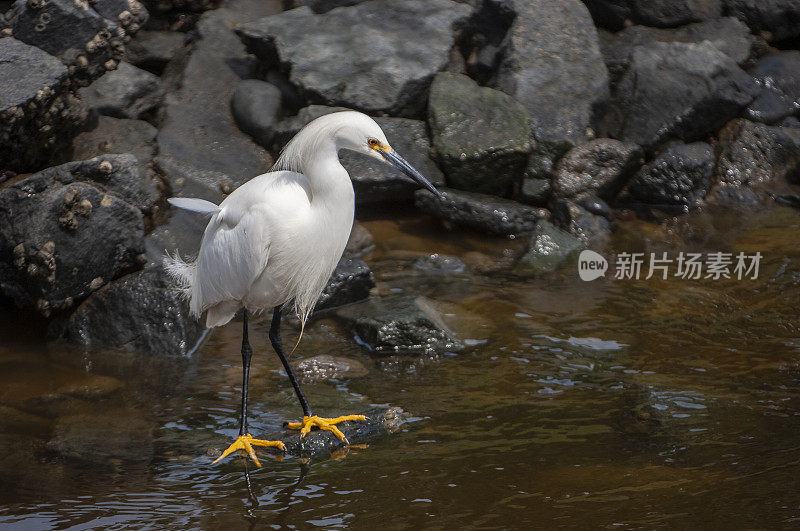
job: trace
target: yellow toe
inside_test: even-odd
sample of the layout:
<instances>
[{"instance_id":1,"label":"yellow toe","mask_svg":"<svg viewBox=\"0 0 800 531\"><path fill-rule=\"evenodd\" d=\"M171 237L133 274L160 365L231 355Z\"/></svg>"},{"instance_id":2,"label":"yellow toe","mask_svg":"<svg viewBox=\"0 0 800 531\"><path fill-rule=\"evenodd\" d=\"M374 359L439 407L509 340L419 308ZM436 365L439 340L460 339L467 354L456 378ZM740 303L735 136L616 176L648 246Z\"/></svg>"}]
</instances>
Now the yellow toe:
<instances>
[{"instance_id":1,"label":"yellow toe","mask_svg":"<svg viewBox=\"0 0 800 531\"><path fill-rule=\"evenodd\" d=\"M336 424L347 421L366 421L365 415L348 415L331 418L323 418L315 415L310 417L304 416L302 422L291 422L286 424L289 429L300 429L300 436L303 437L311 431L312 427L331 432L347 444L349 443L343 433L339 429Z\"/></svg>"},{"instance_id":2,"label":"yellow toe","mask_svg":"<svg viewBox=\"0 0 800 531\"><path fill-rule=\"evenodd\" d=\"M253 446L271 447L275 447L285 451L285 446L283 442L279 441L271 441L255 439L249 434L241 435L216 459L212 462L215 464L237 450L244 450L257 466L261 466L260 462L257 457Z\"/></svg>"}]
</instances>

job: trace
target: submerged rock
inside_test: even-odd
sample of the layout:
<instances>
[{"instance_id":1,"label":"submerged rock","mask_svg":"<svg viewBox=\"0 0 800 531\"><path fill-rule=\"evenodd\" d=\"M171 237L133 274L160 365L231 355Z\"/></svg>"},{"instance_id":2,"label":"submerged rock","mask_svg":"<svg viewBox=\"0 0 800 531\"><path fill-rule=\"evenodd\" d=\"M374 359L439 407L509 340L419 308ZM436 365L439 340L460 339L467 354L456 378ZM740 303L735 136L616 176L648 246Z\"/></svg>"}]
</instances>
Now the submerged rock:
<instances>
[{"instance_id":1,"label":"submerged rock","mask_svg":"<svg viewBox=\"0 0 800 531\"><path fill-rule=\"evenodd\" d=\"M534 275L554 271L573 254L584 247L583 242L578 238L546 221L542 220L537 224L536 228L529 241L525 252L515 267L514 272L521 275Z\"/></svg>"},{"instance_id":2,"label":"submerged rock","mask_svg":"<svg viewBox=\"0 0 800 531\"><path fill-rule=\"evenodd\" d=\"M597 195L607 200L611 199L618 193L641 164L643 151L637 144L610 139L598 139L572 149L557 163L552 186L554 196L562 198L576 198L588 195Z\"/></svg>"},{"instance_id":3,"label":"submerged rock","mask_svg":"<svg viewBox=\"0 0 800 531\"><path fill-rule=\"evenodd\" d=\"M0 146L0 169L21 172L40 169L67 147L70 139L86 118L85 110L70 92L67 68L56 58L37 48L10 37L0 38Z\"/></svg>"},{"instance_id":4,"label":"submerged rock","mask_svg":"<svg viewBox=\"0 0 800 531\"><path fill-rule=\"evenodd\" d=\"M361 362L353 359L323 354L302 359L292 363L292 367L299 378L308 381L318 381L334 379L351 378L356 378L364 376L369 373L367 369Z\"/></svg>"},{"instance_id":5,"label":"submerged rock","mask_svg":"<svg viewBox=\"0 0 800 531\"><path fill-rule=\"evenodd\" d=\"M99 114L119 118L139 119L145 116L154 114L163 100L164 92L160 79L155 75L122 61L115 71L107 73L89 86L80 91L80 95L87 105Z\"/></svg>"},{"instance_id":6,"label":"submerged rock","mask_svg":"<svg viewBox=\"0 0 800 531\"><path fill-rule=\"evenodd\" d=\"M55 421L52 438L47 442L47 449L65 459L85 461L103 465L111 464L115 459L127 462L149 462L153 456L152 424L126 409L97 415L72 415L60 417Z\"/></svg>"},{"instance_id":7,"label":"submerged rock","mask_svg":"<svg viewBox=\"0 0 800 531\"><path fill-rule=\"evenodd\" d=\"M139 178L135 158L128 154L116 157L64 164L41 172L0 190L0 290L23 308L34 308L46 317L54 310L67 309L124 272L142 266L138 256L144 251L144 224L141 209L133 203L141 198L137 185Z\"/></svg>"},{"instance_id":8,"label":"submerged rock","mask_svg":"<svg viewBox=\"0 0 800 531\"><path fill-rule=\"evenodd\" d=\"M361 260L350 258L342 258L333 273L327 285L320 296L315 307L315 311L320 311L360 301L369 297L370 291L375 285L373 274L367 264Z\"/></svg>"},{"instance_id":9,"label":"submerged rock","mask_svg":"<svg viewBox=\"0 0 800 531\"><path fill-rule=\"evenodd\" d=\"M542 210L509 200L488 195L451 189L441 189L445 196L444 200L440 200L429 191L423 189L415 192L415 204L422 210L446 222L469 227L490 234L507 236L528 233L532 231L537 221L542 215Z\"/></svg>"},{"instance_id":10,"label":"submerged rock","mask_svg":"<svg viewBox=\"0 0 800 531\"><path fill-rule=\"evenodd\" d=\"M380 299L372 299L356 305L348 306L337 311L336 315L350 327L360 343L368 348L371 354L378 356L401 354L441 354L460 351L465 347L453 334L444 323L442 317L427 300L421 297L401 296L394 296Z\"/></svg>"},{"instance_id":11,"label":"submerged rock","mask_svg":"<svg viewBox=\"0 0 800 531\"><path fill-rule=\"evenodd\" d=\"M402 2L376 0L348 7L342 7L323 14L315 14L307 5L243 25L236 30L251 52L258 56L266 68L283 70L291 83L312 103L346 106L370 113L386 112L394 115L415 116L425 103L424 95L434 74L445 68L456 37L454 27L465 22L470 12L469 7L449 0L407 0Z\"/></svg>"},{"instance_id":12,"label":"submerged rock","mask_svg":"<svg viewBox=\"0 0 800 531\"><path fill-rule=\"evenodd\" d=\"M430 271L440 273L457 273L462 272L466 269L466 265L459 259L455 257L435 253L418 258L414 263L412 267L424 271Z\"/></svg>"},{"instance_id":13,"label":"submerged rock","mask_svg":"<svg viewBox=\"0 0 800 531\"><path fill-rule=\"evenodd\" d=\"M499 65L494 86L512 96L524 106L529 113L535 138L540 142L577 144L586 139L587 129L594 121L596 110L604 105L609 96L608 75L600 53L597 33L586 8L579 0L507 0L507 5L516 15L502 45L502 59Z\"/></svg>"},{"instance_id":14,"label":"submerged rock","mask_svg":"<svg viewBox=\"0 0 800 531\"><path fill-rule=\"evenodd\" d=\"M281 93L277 87L269 83L255 79L247 79L239 82L233 95L231 105L233 116L240 129L251 136L262 146L267 147L271 144L275 125L281 110Z\"/></svg>"},{"instance_id":15,"label":"submerged rock","mask_svg":"<svg viewBox=\"0 0 800 531\"><path fill-rule=\"evenodd\" d=\"M631 66L616 85L610 121L612 135L623 140L637 143L649 150L667 139L678 138L687 141L697 140L716 131L725 123L734 117L758 95L758 87L751 77L738 67L732 59L707 42L698 44L654 42L647 46L636 47L631 56Z\"/></svg>"},{"instance_id":16,"label":"submerged rock","mask_svg":"<svg viewBox=\"0 0 800 531\"><path fill-rule=\"evenodd\" d=\"M531 149L530 139L530 125L525 108L508 95L496 90L480 87L472 80L464 75L443 72L436 75L431 86L428 107L428 115L434 147L447 177L450 186L464 190L502 195L508 191L513 183L520 180Z\"/></svg>"},{"instance_id":17,"label":"submerged rock","mask_svg":"<svg viewBox=\"0 0 800 531\"><path fill-rule=\"evenodd\" d=\"M645 203L656 204L684 205L690 208L697 206L699 201L704 198L710 187L715 163L714 151L708 144L700 142L689 144L671 144L650 163L642 167L629 184L628 190L635 198Z\"/></svg>"}]
</instances>

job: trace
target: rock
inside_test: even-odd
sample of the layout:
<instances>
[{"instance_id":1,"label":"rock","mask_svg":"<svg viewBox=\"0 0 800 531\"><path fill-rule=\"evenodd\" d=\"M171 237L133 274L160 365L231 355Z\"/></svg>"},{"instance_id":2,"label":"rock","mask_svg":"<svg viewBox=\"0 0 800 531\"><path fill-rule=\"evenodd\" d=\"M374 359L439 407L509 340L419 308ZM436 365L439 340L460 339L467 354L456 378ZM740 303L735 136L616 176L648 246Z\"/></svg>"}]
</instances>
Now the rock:
<instances>
[{"instance_id":1,"label":"rock","mask_svg":"<svg viewBox=\"0 0 800 531\"><path fill-rule=\"evenodd\" d=\"M107 73L98 80L80 91L80 95L87 105L101 115L105 115L120 118L138 119L155 113L164 98L164 91L159 78L153 74L121 61L117 70Z\"/></svg>"},{"instance_id":2,"label":"rock","mask_svg":"<svg viewBox=\"0 0 800 531\"><path fill-rule=\"evenodd\" d=\"M537 206L545 206L550 198L552 190L551 179L531 178L525 178L522 183L517 199L524 203Z\"/></svg>"},{"instance_id":3,"label":"rock","mask_svg":"<svg viewBox=\"0 0 800 531\"><path fill-rule=\"evenodd\" d=\"M610 139L597 139L572 149L558 162L552 186L554 197L575 198L588 195L597 195L607 200L613 199L640 165L644 153L637 144Z\"/></svg>"},{"instance_id":4,"label":"rock","mask_svg":"<svg viewBox=\"0 0 800 531\"><path fill-rule=\"evenodd\" d=\"M375 286L373 274L367 264L361 260L350 258L342 258L331 276L330 280L320 296L315 307L316 312L360 301L368 298L371 288Z\"/></svg>"},{"instance_id":5,"label":"rock","mask_svg":"<svg viewBox=\"0 0 800 531\"><path fill-rule=\"evenodd\" d=\"M178 16L185 16L186 13L199 13L213 8L219 4L219 0L143 0L151 12L155 12L169 14L178 14Z\"/></svg>"},{"instance_id":6,"label":"rock","mask_svg":"<svg viewBox=\"0 0 800 531\"><path fill-rule=\"evenodd\" d=\"M408 0L401 2L374 0L350 7L343 7L318 15L305 6L243 25L236 30L249 50L256 55L266 69L279 69L310 103L345 106L369 113L386 113L411 117L418 115L424 106L424 96L435 73L445 68L456 37L454 28L465 22L471 10L467 6L447 0Z\"/></svg>"},{"instance_id":7,"label":"rock","mask_svg":"<svg viewBox=\"0 0 800 531\"><path fill-rule=\"evenodd\" d=\"M234 10L222 8L203 14L197 25L198 39L185 61L185 67L176 76L177 90L167 94L163 109L163 120L158 137L159 154L158 167L168 180L174 196L199 197L218 203L228 193L251 178L267 171L273 162L268 153L238 128L233 120L230 103L234 90L242 77L250 77L253 72L243 46L231 29L235 24L270 11L272 3L256 1Z\"/></svg>"},{"instance_id":8,"label":"rock","mask_svg":"<svg viewBox=\"0 0 800 531\"><path fill-rule=\"evenodd\" d=\"M800 4L795 0L723 0L725 14L739 19L746 23L754 33L763 33L769 42L773 42L792 39L800 37Z\"/></svg>"},{"instance_id":9,"label":"rock","mask_svg":"<svg viewBox=\"0 0 800 531\"><path fill-rule=\"evenodd\" d=\"M521 275L534 275L554 271L568 258L584 246L583 242L578 238L567 232L558 228L548 221L543 220L538 223L528 243L525 253L515 267L514 272Z\"/></svg>"},{"instance_id":10,"label":"rock","mask_svg":"<svg viewBox=\"0 0 800 531\"><path fill-rule=\"evenodd\" d=\"M741 119L729 123L720 133L717 146L718 156L714 178L723 186L744 187L754 187L779 181L800 182L800 148L789 134L781 128L751 122Z\"/></svg>"},{"instance_id":11,"label":"rock","mask_svg":"<svg viewBox=\"0 0 800 531\"><path fill-rule=\"evenodd\" d=\"M187 37L185 33L169 31L151 31L143 30L138 33L135 38L128 43L125 56L125 61L137 67L157 75L162 74L168 62L172 60L185 45Z\"/></svg>"},{"instance_id":12,"label":"rock","mask_svg":"<svg viewBox=\"0 0 800 531\"><path fill-rule=\"evenodd\" d=\"M275 125L281 110L281 92L277 87L269 83L255 79L247 79L239 82L232 97L231 106L234 119L241 130L254 138L261 146L268 147L271 143Z\"/></svg>"},{"instance_id":13,"label":"rock","mask_svg":"<svg viewBox=\"0 0 800 531\"><path fill-rule=\"evenodd\" d=\"M76 129L81 126L86 117L85 110L69 91L67 69L59 60L43 51L13 38L0 38L0 146L0 173L4 170L18 172L35 171L46 165L66 148Z\"/></svg>"},{"instance_id":14,"label":"rock","mask_svg":"<svg viewBox=\"0 0 800 531\"><path fill-rule=\"evenodd\" d=\"M686 141L698 140L717 130L750 103L758 93L758 87L751 77L741 70L732 59L707 42L698 44L654 42L648 46L636 46L631 57L631 66L616 86L609 120L611 135L622 140L634 142L649 150L668 139L677 138Z\"/></svg>"},{"instance_id":15,"label":"rock","mask_svg":"<svg viewBox=\"0 0 800 531\"><path fill-rule=\"evenodd\" d=\"M673 27L716 18L721 14L721 0L584 0L595 22L600 26L613 31L622 30L626 25L626 21L649 26L662 27Z\"/></svg>"},{"instance_id":16,"label":"rock","mask_svg":"<svg viewBox=\"0 0 800 531\"><path fill-rule=\"evenodd\" d=\"M46 317L53 311L69 308L109 281L141 265L137 257L144 251L144 224L141 210L122 197L135 197L138 173L133 156L118 156L127 162L119 172L108 159L71 163L48 169L0 190L0 291L22 307L36 309Z\"/></svg>"},{"instance_id":17,"label":"rock","mask_svg":"<svg viewBox=\"0 0 800 531\"><path fill-rule=\"evenodd\" d=\"M441 273L459 273L465 271L466 265L459 259L455 257L435 253L418 258L414 263L413 267L420 270Z\"/></svg>"},{"instance_id":18,"label":"rock","mask_svg":"<svg viewBox=\"0 0 800 531\"><path fill-rule=\"evenodd\" d=\"M399 296L377 299L371 299L362 303L345 307L337 311L336 315L352 329L360 344L368 348L371 355L380 356L399 354L441 354L460 351L465 347L445 325L442 317L424 297Z\"/></svg>"},{"instance_id":19,"label":"rock","mask_svg":"<svg viewBox=\"0 0 800 531\"><path fill-rule=\"evenodd\" d=\"M586 7L577 0L507 0L516 16L502 45L502 56L494 86L512 96L526 108L530 116L533 132L538 141L553 144L567 143L573 145L586 139L587 128L594 124L596 111L606 103L609 94L608 75L600 53L597 34Z\"/></svg>"},{"instance_id":20,"label":"rock","mask_svg":"<svg viewBox=\"0 0 800 531\"><path fill-rule=\"evenodd\" d=\"M731 16L671 29L662 29L636 25L629 27L615 34L600 32L600 44L604 59L611 75L612 83L616 82L629 67L632 53L637 46L646 46L655 41L666 42L700 43L706 40L741 66L745 65L751 56L754 39L746 25Z\"/></svg>"},{"instance_id":21,"label":"rock","mask_svg":"<svg viewBox=\"0 0 800 531\"><path fill-rule=\"evenodd\" d=\"M116 68L124 53L123 39L125 32L120 26L107 20L85 4L81 4L73 0L49 0L45 2L34 0L17 0L6 15L8 21L16 39L35 46L60 59L69 69L70 78L79 85L83 86L87 85L108 71Z\"/></svg>"},{"instance_id":22,"label":"rock","mask_svg":"<svg viewBox=\"0 0 800 531\"><path fill-rule=\"evenodd\" d=\"M602 199L592 196L587 196L580 199L576 203L563 199L557 199L552 202L552 222L576 237L586 245L593 245L605 243L616 226L612 210Z\"/></svg>"},{"instance_id":23,"label":"rock","mask_svg":"<svg viewBox=\"0 0 800 531\"><path fill-rule=\"evenodd\" d=\"M490 88L480 87L467 76L445 72L441 72L435 77L431 86L428 108L428 118L431 129L433 144L451 187L465 190L502 195L507 193L513 183L521 178L531 147L530 140L530 125L525 108L508 95Z\"/></svg>"},{"instance_id":24,"label":"rock","mask_svg":"<svg viewBox=\"0 0 800 531\"><path fill-rule=\"evenodd\" d=\"M352 180L356 196L356 203L360 205L366 204L412 202L414 192L419 186L392 166L379 162L372 158L343 149L339 154L341 162L348 171ZM435 187L445 186L445 177L430 157L430 145L424 121L401 118L380 118L374 118L385 134L391 146L428 179Z\"/></svg>"},{"instance_id":25,"label":"rock","mask_svg":"<svg viewBox=\"0 0 800 531\"><path fill-rule=\"evenodd\" d=\"M542 213L537 209L509 200L488 195L443 188L441 192L445 193L445 200L440 200L427 190L418 190L415 194L415 204L422 210L446 222L468 227L490 234L506 236L528 233L533 230L537 220L542 217Z\"/></svg>"},{"instance_id":26,"label":"rock","mask_svg":"<svg viewBox=\"0 0 800 531\"><path fill-rule=\"evenodd\" d=\"M149 18L149 14L144 6L138 0L95 0L89 5L97 12L106 19L111 22L120 26L128 36L134 36L145 24Z\"/></svg>"},{"instance_id":27,"label":"rock","mask_svg":"<svg viewBox=\"0 0 800 531\"><path fill-rule=\"evenodd\" d=\"M110 349L137 352L155 356L170 357L187 357L193 352L204 336L205 329L201 322L189 314L188 304L181 293L177 291L160 267L149 267L144 270L121 278L100 289L80 305L62 326L57 335L68 342L81 346L88 350Z\"/></svg>"},{"instance_id":28,"label":"rock","mask_svg":"<svg viewBox=\"0 0 800 531\"><path fill-rule=\"evenodd\" d=\"M47 444L47 449L63 458L102 464L110 464L117 460L128 462L149 462L153 456L153 439L151 423L138 417L131 410L125 409L114 412L94 415L71 415L58 418L54 424L52 437Z\"/></svg>"},{"instance_id":29,"label":"rock","mask_svg":"<svg viewBox=\"0 0 800 531\"><path fill-rule=\"evenodd\" d=\"M361 256L374 248L375 244L374 238L368 230L361 224L355 221L344 253L344 257L355 258Z\"/></svg>"},{"instance_id":30,"label":"rock","mask_svg":"<svg viewBox=\"0 0 800 531\"><path fill-rule=\"evenodd\" d=\"M678 143L669 145L650 163L642 167L628 185L628 191L637 199L645 203L653 204L684 205L690 209L698 206L699 201L704 198L710 188L715 161L714 151L708 144L700 142L689 144Z\"/></svg>"},{"instance_id":31,"label":"rock","mask_svg":"<svg viewBox=\"0 0 800 531\"><path fill-rule=\"evenodd\" d=\"M155 181L149 177L149 169L156 154L156 143L157 129L147 122L139 120L121 119L104 116L100 116L94 129L81 133L73 139L73 160L86 160L97 156L109 154L126 153L134 155L138 161L139 175L142 180L142 185L148 188L146 203L151 204L158 199L158 192ZM144 181L149 178L149 182Z\"/></svg>"},{"instance_id":32,"label":"rock","mask_svg":"<svg viewBox=\"0 0 800 531\"><path fill-rule=\"evenodd\" d=\"M774 91L793 103L795 115L800 108L800 51L794 50L788 50L769 55L760 59L752 70L751 74L761 85Z\"/></svg>"},{"instance_id":33,"label":"rock","mask_svg":"<svg viewBox=\"0 0 800 531\"><path fill-rule=\"evenodd\" d=\"M338 7L352 6L368 0L287 0L291 8L306 6L310 7L315 13L324 13Z\"/></svg>"},{"instance_id":34,"label":"rock","mask_svg":"<svg viewBox=\"0 0 800 531\"><path fill-rule=\"evenodd\" d=\"M369 373L367 369L361 362L353 359L322 354L292 362L292 366L296 374L300 379L308 381L319 381L335 379L346 379L362 377Z\"/></svg>"}]
</instances>

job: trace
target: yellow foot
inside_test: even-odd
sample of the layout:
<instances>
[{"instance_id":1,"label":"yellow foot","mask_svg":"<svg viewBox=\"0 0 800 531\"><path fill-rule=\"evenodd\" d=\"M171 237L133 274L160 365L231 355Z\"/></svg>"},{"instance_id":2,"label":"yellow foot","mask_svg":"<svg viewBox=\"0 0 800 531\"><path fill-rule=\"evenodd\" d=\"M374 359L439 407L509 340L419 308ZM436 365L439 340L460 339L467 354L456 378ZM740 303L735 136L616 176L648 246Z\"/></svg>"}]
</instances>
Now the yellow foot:
<instances>
[{"instance_id":1,"label":"yellow foot","mask_svg":"<svg viewBox=\"0 0 800 531\"><path fill-rule=\"evenodd\" d=\"M214 464L218 462L236 450L245 450L250 457L259 468L261 466L253 448L253 446L269 447L275 447L285 451L285 446L283 442L279 441L271 441L255 439L249 434L241 435L224 451L220 457L213 461Z\"/></svg>"},{"instance_id":2,"label":"yellow foot","mask_svg":"<svg viewBox=\"0 0 800 531\"><path fill-rule=\"evenodd\" d=\"M303 437L314 427L331 432L347 444L349 443L344 434L334 425L346 421L354 421L358 420L365 421L366 417L363 415L347 415L334 418L322 418L315 415L310 417L304 416L302 422L290 422L286 424L289 429L300 429L300 436Z\"/></svg>"}]
</instances>

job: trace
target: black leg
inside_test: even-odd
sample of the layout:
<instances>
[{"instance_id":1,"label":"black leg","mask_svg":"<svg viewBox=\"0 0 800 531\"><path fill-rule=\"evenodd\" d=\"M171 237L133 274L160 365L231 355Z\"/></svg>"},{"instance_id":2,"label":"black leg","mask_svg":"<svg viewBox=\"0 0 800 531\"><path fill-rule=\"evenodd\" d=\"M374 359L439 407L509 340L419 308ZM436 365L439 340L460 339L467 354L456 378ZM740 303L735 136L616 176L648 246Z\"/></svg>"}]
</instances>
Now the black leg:
<instances>
[{"instance_id":1,"label":"black leg","mask_svg":"<svg viewBox=\"0 0 800 531\"><path fill-rule=\"evenodd\" d=\"M248 431L247 420L247 409L248 387L249 371L252 354L252 350L249 343L248 336L248 314L246 308L243 308L243 324L242 347L241 351L243 368L243 384L242 397L241 414L239 430L239 435L246 435Z\"/></svg>"},{"instance_id":2,"label":"black leg","mask_svg":"<svg viewBox=\"0 0 800 531\"><path fill-rule=\"evenodd\" d=\"M278 355L290 380L302 407L304 415L308 417L313 416L312 412L288 361L284 353L280 333L280 325L282 304L274 308L269 335L270 340L274 349Z\"/></svg>"}]
</instances>

